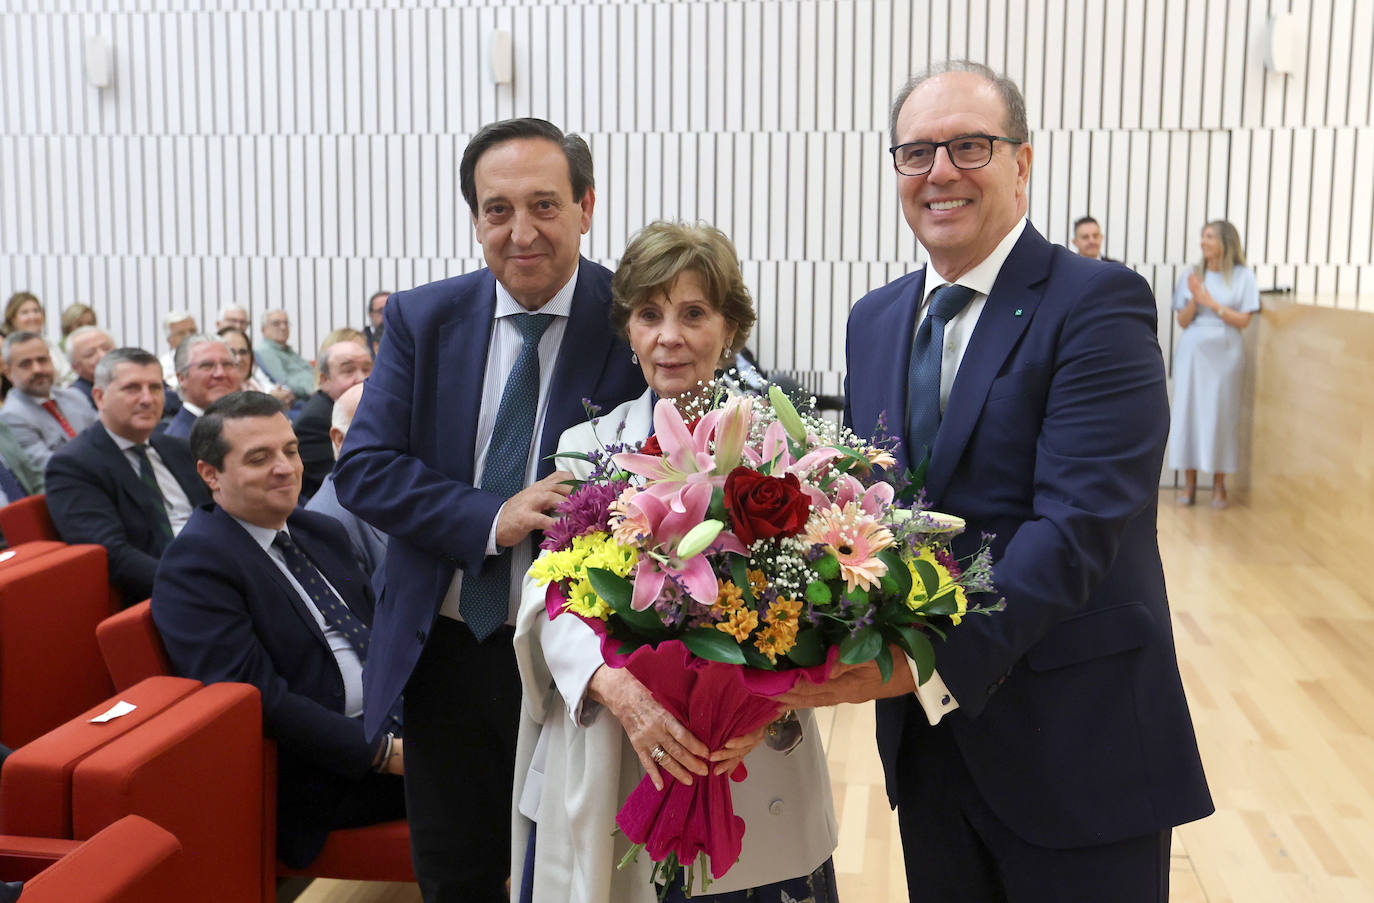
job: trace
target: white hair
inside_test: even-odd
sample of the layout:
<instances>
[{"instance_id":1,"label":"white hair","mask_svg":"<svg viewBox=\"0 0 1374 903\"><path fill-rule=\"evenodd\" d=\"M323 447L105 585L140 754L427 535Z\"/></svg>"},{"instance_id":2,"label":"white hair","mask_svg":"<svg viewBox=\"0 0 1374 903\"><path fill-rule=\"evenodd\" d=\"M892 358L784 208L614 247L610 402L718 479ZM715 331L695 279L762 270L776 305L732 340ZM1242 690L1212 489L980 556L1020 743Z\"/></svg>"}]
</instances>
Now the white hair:
<instances>
[{"instance_id":1,"label":"white hair","mask_svg":"<svg viewBox=\"0 0 1374 903\"><path fill-rule=\"evenodd\" d=\"M173 325L190 319L194 319L194 315L188 311L184 310L171 310L163 318L162 322L165 335L171 336Z\"/></svg>"}]
</instances>

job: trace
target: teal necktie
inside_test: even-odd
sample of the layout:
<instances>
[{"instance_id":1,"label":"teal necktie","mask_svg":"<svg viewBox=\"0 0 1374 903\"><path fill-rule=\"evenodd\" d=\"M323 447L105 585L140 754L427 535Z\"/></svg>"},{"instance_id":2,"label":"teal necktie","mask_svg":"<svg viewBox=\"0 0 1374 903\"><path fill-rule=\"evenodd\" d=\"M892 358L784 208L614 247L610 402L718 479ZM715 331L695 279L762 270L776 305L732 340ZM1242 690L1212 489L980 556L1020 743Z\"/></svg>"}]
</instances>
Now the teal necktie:
<instances>
[{"instance_id":1,"label":"teal necktie","mask_svg":"<svg viewBox=\"0 0 1374 903\"><path fill-rule=\"evenodd\" d=\"M174 537L166 507L166 502L155 476L148 453L148 447L144 444L136 444L131 447L139 459L139 475L143 483L148 486L157 502L155 518L156 525L168 542Z\"/></svg>"},{"instance_id":2,"label":"teal necktie","mask_svg":"<svg viewBox=\"0 0 1374 903\"><path fill-rule=\"evenodd\" d=\"M550 314L522 314L510 318L522 334L522 346L505 384L481 477L480 489L508 499L524 488L529 454L533 443L540 382L539 344L543 334L555 317ZM501 549L498 555L487 558L479 574L465 574L461 586L459 604L460 614L480 643L506 622L510 592L510 549Z\"/></svg>"}]
</instances>

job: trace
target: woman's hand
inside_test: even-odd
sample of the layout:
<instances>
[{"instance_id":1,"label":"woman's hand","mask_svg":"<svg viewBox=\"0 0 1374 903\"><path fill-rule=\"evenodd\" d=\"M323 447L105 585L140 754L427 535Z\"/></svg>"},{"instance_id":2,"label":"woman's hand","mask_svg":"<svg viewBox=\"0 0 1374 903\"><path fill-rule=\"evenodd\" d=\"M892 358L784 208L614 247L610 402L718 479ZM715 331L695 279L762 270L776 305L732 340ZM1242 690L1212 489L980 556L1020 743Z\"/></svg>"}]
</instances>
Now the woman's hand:
<instances>
[{"instance_id":1,"label":"woman's hand","mask_svg":"<svg viewBox=\"0 0 1374 903\"><path fill-rule=\"evenodd\" d=\"M664 769L680 782L690 786L694 780L693 775L706 776L709 769L705 760L710 753L707 747L658 702L641 682L626 670L601 665L593 675L588 687L592 699L606 706L621 723L644 769L657 789L662 790L665 784L658 768Z\"/></svg>"},{"instance_id":2,"label":"woman's hand","mask_svg":"<svg viewBox=\"0 0 1374 903\"><path fill-rule=\"evenodd\" d=\"M1195 272L1188 275L1188 283L1193 302L1216 311L1220 305L1212 298L1203 281Z\"/></svg>"},{"instance_id":3,"label":"woman's hand","mask_svg":"<svg viewBox=\"0 0 1374 903\"><path fill-rule=\"evenodd\" d=\"M744 759L751 752L764 741L767 735L768 724L765 724L752 733L730 739L720 748L710 753L713 773L718 776L731 773ZM779 714L783 710L779 706Z\"/></svg>"}]
</instances>

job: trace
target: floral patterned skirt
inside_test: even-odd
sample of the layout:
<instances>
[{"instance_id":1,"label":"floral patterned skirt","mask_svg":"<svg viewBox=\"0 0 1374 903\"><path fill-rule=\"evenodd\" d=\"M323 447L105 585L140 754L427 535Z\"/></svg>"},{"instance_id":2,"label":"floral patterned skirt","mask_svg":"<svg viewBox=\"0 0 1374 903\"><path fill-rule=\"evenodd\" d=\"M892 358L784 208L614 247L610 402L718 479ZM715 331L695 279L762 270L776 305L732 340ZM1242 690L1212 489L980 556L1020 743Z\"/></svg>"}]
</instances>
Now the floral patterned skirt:
<instances>
[{"instance_id":1,"label":"floral patterned skirt","mask_svg":"<svg viewBox=\"0 0 1374 903\"><path fill-rule=\"evenodd\" d=\"M837 903L838 896L833 859L828 858L819 868L807 875L758 887L718 894L696 893L689 898L684 895L680 879L669 889L664 903Z\"/></svg>"}]
</instances>

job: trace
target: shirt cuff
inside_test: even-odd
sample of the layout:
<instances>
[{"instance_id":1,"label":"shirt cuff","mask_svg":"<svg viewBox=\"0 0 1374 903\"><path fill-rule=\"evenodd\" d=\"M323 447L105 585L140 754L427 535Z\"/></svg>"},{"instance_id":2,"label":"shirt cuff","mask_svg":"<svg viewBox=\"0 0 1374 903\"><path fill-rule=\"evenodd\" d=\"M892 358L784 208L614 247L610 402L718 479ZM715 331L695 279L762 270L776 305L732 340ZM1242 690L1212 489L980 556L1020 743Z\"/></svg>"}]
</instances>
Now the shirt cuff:
<instances>
[{"instance_id":1,"label":"shirt cuff","mask_svg":"<svg viewBox=\"0 0 1374 903\"><path fill-rule=\"evenodd\" d=\"M924 684L919 684L914 692L931 726L937 725L945 715L959 708L959 704L945 684L936 669ZM918 672L916 664L908 655L908 661L914 677Z\"/></svg>"},{"instance_id":2,"label":"shirt cuff","mask_svg":"<svg viewBox=\"0 0 1374 903\"><path fill-rule=\"evenodd\" d=\"M497 531L501 513L504 509L506 503L503 503L497 512L491 524L485 555L489 557L498 554L500 551L497 544Z\"/></svg>"}]
</instances>

